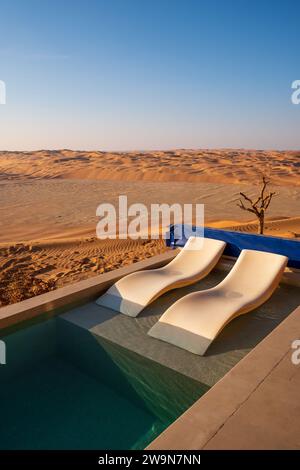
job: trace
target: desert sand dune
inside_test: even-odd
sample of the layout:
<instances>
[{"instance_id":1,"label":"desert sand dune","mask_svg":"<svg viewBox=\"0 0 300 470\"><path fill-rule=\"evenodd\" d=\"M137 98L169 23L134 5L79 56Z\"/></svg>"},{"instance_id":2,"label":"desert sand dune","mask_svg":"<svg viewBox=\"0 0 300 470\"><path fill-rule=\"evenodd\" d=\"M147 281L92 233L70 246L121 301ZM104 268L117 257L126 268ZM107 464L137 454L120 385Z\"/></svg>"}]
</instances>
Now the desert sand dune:
<instances>
[{"instance_id":1,"label":"desert sand dune","mask_svg":"<svg viewBox=\"0 0 300 470\"><path fill-rule=\"evenodd\" d=\"M100 203L111 203L118 208L118 195L128 195L128 204L139 202L144 204L149 208L151 203L163 203L172 204L178 202L182 204L191 203L204 204L205 220L207 226L216 221L221 228L233 228L237 230L240 225L242 230L256 230L255 221L252 220L252 214L240 210L237 206L239 191L243 190L252 197L257 193L257 187L249 185L212 183L202 182L195 183L185 182L140 182L56 179L30 180L22 181L0 181L0 189L2 205L0 209L0 243L39 241L46 238L81 238L95 236L96 225L99 220L96 216L96 209ZM299 232L298 221L295 217L300 217L300 191L298 187L273 186L278 194L273 200L267 215L273 222L267 225L267 230L277 234L289 232L288 236L295 238ZM274 217L280 218L281 222L275 222ZM289 217L293 217L292 221L288 222Z\"/></svg>"},{"instance_id":2,"label":"desert sand dune","mask_svg":"<svg viewBox=\"0 0 300 470\"><path fill-rule=\"evenodd\" d=\"M69 150L25 152L0 152L0 178L5 180L9 179L40 178L88 179L134 181L159 181L166 182L170 181L236 183L249 183L257 180L257 171L263 172L270 177L273 183L279 185L300 185L299 171L300 163L300 152L292 151L232 150L228 149L220 150L204 150L186 150L139 152L86 152Z\"/></svg>"},{"instance_id":3,"label":"desert sand dune","mask_svg":"<svg viewBox=\"0 0 300 470\"><path fill-rule=\"evenodd\" d=\"M199 203L205 205L205 224L209 226L254 233L257 231L257 222L251 218L251 214L238 209L236 204L241 190L253 197L258 191L259 174L263 172L270 178L277 193L267 214L266 233L277 236L291 237L300 240L300 203L299 152L258 151L254 150L183 150L148 152L77 152L68 150L52 151L43 150L36 152L0 152L0 192L1 196L0 217L0 306L16 302L61 286L120 267L165 251L166 247L162 240L97 240L95 232L97 222L96 209L100 203L109 202L117 206L119 194L127 195L129 204L139 202L149 207L151 203Z\"/></svg>"}]
</instances>

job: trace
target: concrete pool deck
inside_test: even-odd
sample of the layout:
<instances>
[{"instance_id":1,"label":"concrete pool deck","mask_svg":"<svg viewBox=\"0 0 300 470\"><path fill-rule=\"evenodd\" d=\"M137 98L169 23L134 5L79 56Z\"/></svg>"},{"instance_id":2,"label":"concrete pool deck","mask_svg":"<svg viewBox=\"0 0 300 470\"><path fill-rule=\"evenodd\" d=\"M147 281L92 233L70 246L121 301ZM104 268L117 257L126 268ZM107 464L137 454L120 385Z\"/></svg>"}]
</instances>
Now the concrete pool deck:
<instances>
[{"instance_id":1,"label":"concrete pool deck","mask_svg":"<svg viewBox=\"0 0 300 470\"><path fill-rule=\"evenodd\" d=\"M221 281L233 262L223 258L211 275L194 285L167 293L151 305L137 318L130 318L96 305L94 300L120 277L140 269L158 267L170 261L176 255L175 250L164 254L88 280L0 309L0 332L16 327L25 320L38 319L47 316L60 315L61 319L74 324L89 332L97 340L120 346L131 353L178 372L212 388L179 418L150 445L150 449L260 448L300 448L300 411L298 403L299 368L291 363L291 341L300 338L300 309L295 308L300 304L299 273L287 270L280 286L268 302L253 312L236 319L228 325L209 349L204 357L197 356L148 336L147 332L169 305L186 293L210 287ZM224 434L225 427L228 432Z\"/></svg>"}]
</instances>

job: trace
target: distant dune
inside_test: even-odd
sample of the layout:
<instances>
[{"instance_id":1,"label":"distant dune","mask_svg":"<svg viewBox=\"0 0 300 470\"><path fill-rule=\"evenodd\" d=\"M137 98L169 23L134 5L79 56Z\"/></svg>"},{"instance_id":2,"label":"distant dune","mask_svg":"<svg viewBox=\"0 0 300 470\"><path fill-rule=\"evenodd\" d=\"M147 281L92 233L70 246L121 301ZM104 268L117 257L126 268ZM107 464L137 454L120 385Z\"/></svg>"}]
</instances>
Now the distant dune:
<instances>
[{"instance_id":1,"label":"distant dune","mask_svg":"<svg viewBox=\"0 0 300 470\"><path fill-rule=\"evenodd\" d=\"M166 248L163 240L98 240L95 236L97 206L106 201L116 205L119 194L127 194L129 203L140 202L148 206L152 203L200 203L205 205L205 225L246 232L257 232L257 223L249 213L240 210L237 206L239 191L243 190L252 197L257 193L261 172L269 177L278 195L273 199L266 221L266 234L300 239L300 152L243 150L185 150L142 152L79 152L67 150L54 151L22 152L0 152L0 190L1 196L0 219L0 306L19 301L76 281L120 267L163 252Z\"/></svg>"},{"instance_id":2,"label":"distant dune","mask_svg":"<svg viewBox=\"0 0 300 470\"><path fill-rule=\"evenodd\" d=\"M273 183L277 185L290 185L299 186L300 151L227 150L185 150L138 152L87 152L66 150L50 151L43 150L34 152L0 152L0 166L1 170L0 179L31 178L95 179L103 180L139 181L184 182L198 182L241 183L256 182L259 172L263 172L270 177Z\"/></svg>"}]
</instances>

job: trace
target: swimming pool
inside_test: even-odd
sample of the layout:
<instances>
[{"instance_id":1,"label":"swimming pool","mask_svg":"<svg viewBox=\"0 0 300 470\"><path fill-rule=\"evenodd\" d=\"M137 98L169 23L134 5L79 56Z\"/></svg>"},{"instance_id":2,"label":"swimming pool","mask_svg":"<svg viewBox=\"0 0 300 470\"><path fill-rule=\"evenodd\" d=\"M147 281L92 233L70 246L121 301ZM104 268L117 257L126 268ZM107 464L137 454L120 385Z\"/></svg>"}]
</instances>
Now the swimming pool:
<instances>
[{"instance_id":1,"label":"swimming pool","mask_svg":"<svg viewBox=\"0 0 300 470\"><path fill-rule=\"evenodd\" d=\"M104 339L97 338L87 330L79 327L67 321L61 315L37 323L25 326L1 338L6 343L6 365L0 365L0 400L1 406L0 449L141 449L145 447L209 388L199 382Z\"/></svg>"},{"instance_id":2,"label":"swimming pool","mask_svg":"<svg viewBox=\"0 0 300 470\"><path fill-rule=\"evenodd\" d=\"M200 282L165 294L150 305L135 319L97 305L94 300L115 279L111 273L103 274L92 281L87 280L70 287L54 291L1 310L2 327L0 339L6 341L7 365L0 365L0 449L143 449L200 397L223 377L299 305L299 288L283 282L268 301L250 314L235 319L223 330L202 358L168 343L154 339L147 334L151 327L175 301L187 294L215 286L226 276L226 270L216 269ZM153 267L153 261L149 261L147 267ZM28 318L27 322L19 323L23 318Z\"/></svg>"}]
</instances>

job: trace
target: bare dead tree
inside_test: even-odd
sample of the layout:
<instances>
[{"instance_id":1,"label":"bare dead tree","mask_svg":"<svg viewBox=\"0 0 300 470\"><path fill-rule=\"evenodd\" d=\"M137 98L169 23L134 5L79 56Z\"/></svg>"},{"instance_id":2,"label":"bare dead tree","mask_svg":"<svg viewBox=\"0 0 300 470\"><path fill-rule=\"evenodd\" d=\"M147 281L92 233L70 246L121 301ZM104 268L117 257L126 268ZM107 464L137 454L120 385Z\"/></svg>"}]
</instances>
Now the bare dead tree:
<instances>
[{"instance_id":1,"label":"bare dead tree","mask_svg":"<svg viewBox=\"0 0 300 470\"><path fill-rule=\"evenodd\" d=\"M267 187L270 182L265 176L262 176L262 188L260 194L256 200L253 200L244 193L239 192L243 199L239 199L238 206L240 209L253 213L257 217L259 222L258 229L258 234L263 234L264 232L265 217L265 213L269 206L273 197L276 193L275 192L267 191Z\"/></svg>"}]
</instances>

